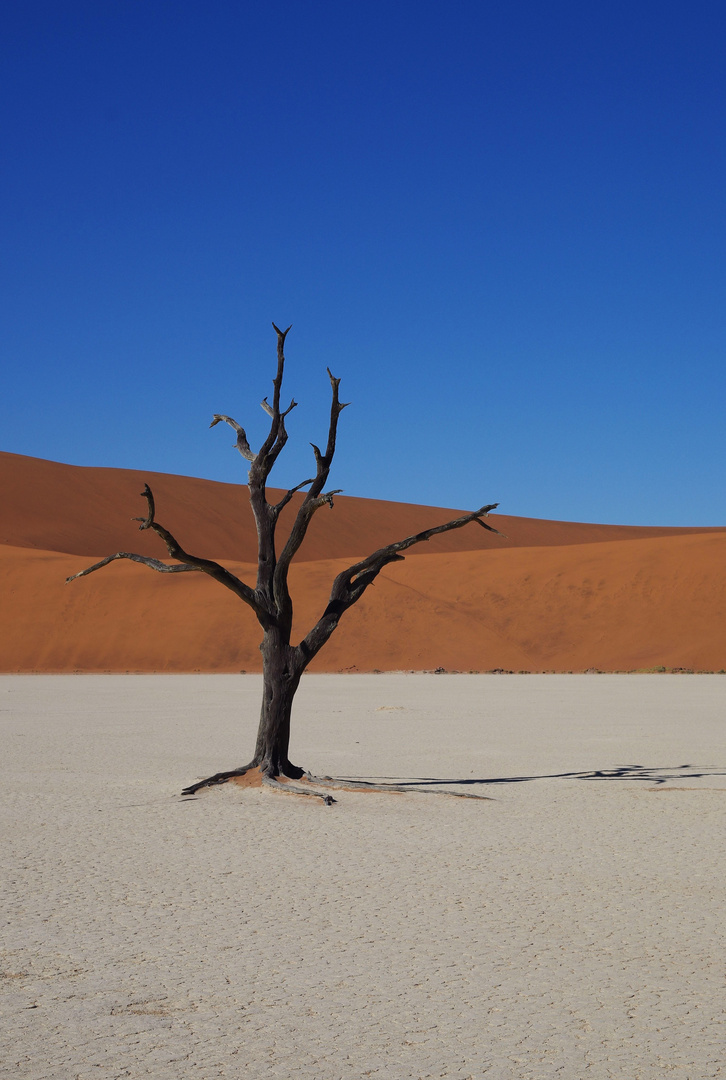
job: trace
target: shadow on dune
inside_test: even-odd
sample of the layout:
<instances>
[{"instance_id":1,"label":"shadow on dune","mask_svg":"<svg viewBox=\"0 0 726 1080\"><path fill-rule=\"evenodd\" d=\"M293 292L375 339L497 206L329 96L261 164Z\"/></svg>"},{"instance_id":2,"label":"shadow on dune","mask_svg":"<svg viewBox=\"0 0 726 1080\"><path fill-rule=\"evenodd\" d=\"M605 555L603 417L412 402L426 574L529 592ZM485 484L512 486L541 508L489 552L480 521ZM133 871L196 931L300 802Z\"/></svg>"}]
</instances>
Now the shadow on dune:
<instances>
[{"instance_id":1,"label":"shadow on dune","mask_svg":"<svg viewBox=\"0 0 726 1080\"><path fill-rule=\"evenodd\" d=\"M726 769L718 767L701 767L690 764L667 767L648 766L633 764L606 769L597 769L547 774L478 778L449 778L425 777L400 779L395 777L362 778L358 777L336 777L338 782L355 781L359 787L367 783L378 785L388 780L399 789L403 787L417 788L444 785L456 785L468 787L503 784L510 784L553 779L573 779L593 781L630 780L643 781L653 784L664 784L670 781L726 776Z\"/></svg>"}]
</instances>

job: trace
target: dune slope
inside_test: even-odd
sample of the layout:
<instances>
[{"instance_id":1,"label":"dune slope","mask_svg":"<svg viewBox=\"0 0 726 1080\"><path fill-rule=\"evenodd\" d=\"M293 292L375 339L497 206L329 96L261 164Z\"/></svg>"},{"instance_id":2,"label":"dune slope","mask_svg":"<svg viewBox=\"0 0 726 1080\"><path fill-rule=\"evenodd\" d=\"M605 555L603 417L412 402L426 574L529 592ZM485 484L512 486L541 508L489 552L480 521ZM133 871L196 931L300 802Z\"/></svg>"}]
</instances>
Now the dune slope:
<instances>
[{"instance_id":1,"label":"dune slope","mask_svg":"<svg viewBox=\"0 0 726 1080\"><path fill-rule=\"evenodd\" d=\"M429 669L542 671L629 670L659 666L715 670L726 669L726 534L705 534L608 543L424 555L387 568L341 625L311 667L317 671ZM82 557L5 546L0 549L0 588L6 600L0 627L0 653L4 671L259 671L259 628L251 612L231 594L200 574L166 578L131 563L115 563L100 573L65 585L65 577L86 565ZM346 560L323 560L296 565L290 579L296 603L296 629L301 635L322 612L332 580ZM249 580L254 567L235 563L230 568Z\"/></svg>"},{"instance_id":2,"label":"dune slope","mask_svg":"<svg viewBox=\"0 0 726 1080\"><path fill-rule=\"evenodd\" d=\"M404 562L387 567L312 664L317 671L448 669L533 671L630 670L659 666L715 670L726 668L726 531L717 529L653 529L554 522L495 515L506 540L470 526L413 549ZM126 561L66 586L65 578L116 549L163 556L159 537L139 532L130 515L145 511L139 492L147 478L156 492L159 519L175 531L189 551L221 559L246 581L255 581L255 530L242 487L183 477L121 470L80 468L2 453L0 496L0 671L259 671L259 627L252 613L231 594L200 574L164 577ZM455 510L338 497L333 511L320 510L291 575L298 637L303 636L324 609L334 575L357 558L386 543L457 515Z\"/></svg>"},{"instance_id":3,"label":"dune slope","mask_svg":"<svg viewBox=\"0 0 726 1080\"><path fill-rule=\"evenodd\" d=\"M140 531L131 518L146 515L146 503L138 496L147 481L155 494L158 520L173 532L186 550L212 558L256 561L256 533L245 486L144 471L72 466L14 454L0 453L0 543L98 557L123 549L156 556L164 552L157 537ZM458 510L338 496L332 513L325 508L314 517L297 561L364 556L384 545L445 521L475 507ZM713 531L708 529L648 528L550 521L492 514L492 524L506 534L505 538L494 536L475 526L441 536L408 553L445 552L586 543ZM281 537L302 496L296 496L279 521ZM483 491L480 499L494 501L497 494ZM270 488L271 501L283 492Z\"/></svg>"}]
</instances>

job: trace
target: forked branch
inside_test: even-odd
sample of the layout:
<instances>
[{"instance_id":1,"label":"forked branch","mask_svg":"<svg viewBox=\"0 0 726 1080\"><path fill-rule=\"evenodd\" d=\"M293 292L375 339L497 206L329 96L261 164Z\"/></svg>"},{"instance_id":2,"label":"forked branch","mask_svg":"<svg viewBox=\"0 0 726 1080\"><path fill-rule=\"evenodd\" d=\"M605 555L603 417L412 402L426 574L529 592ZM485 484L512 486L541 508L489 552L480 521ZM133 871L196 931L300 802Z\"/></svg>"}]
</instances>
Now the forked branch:
<instances>
[{"instance_id":1,"label":"forked branch","mask_svg":"<svg viewBox=\"0 0 726 1080\"><path fill-rule=\"evenodd\" d=\"M337 489L324 494L323 489L327 480L335 453L338 419L341 412L350 403L342 403L339 399L339 389L340 379L334 377L328 367L327 371L331 385L332 396L327 444L324 454L317 445L312 444L316 465L316 475L307 494L300 507L289 536L277 563L274 575L274 593L276 597L282 597L286 590L287 573L292 560L302 544L314 513L325 504L333 508L333 496L343 489Z\"/></svg>"},{"instance_id":2,"label":"forked branch","mask_svg":"<svg viewBox=\"0 0 726 1080\"><path fill-rule=\"evenodd\" d=\"M291 327L283 331L272 322L277 336L277 371L273 383L273 400L271 405L265 397L261 403L262 407L271 418L270 430L266 439L252 463L250 474L250 484L261 490L276 460L287 441L288 436L285 427L285 418L297 404L293 399L287 410L280 411L280 396L285 364L284 349L285 339Z\"/></svg>"},{"instance_id":3,"label":"forked branch","mask_svg":"<svg viewBox=\"0 0 726 1080\"><path fill-rule=\"evenodd\" d=\"M476 511L413 535L378 550L364 560L350 568L345 574L352 574L351 583L368 570L377 568L377 573L387 563L401 558L399 553L417 544L427 541L434 536L461 528L470 523L475 522L488 531L500 536L504 535L492 526L485 523L482 519L498 506L498 504L488 504Z\"/></svg>"},{"instance_id":4,"label":"forked branch","mask_svg":"<svg viewBox=\"0 0 726 1080\"><path fill-rule=\"evenodd\" d=\"M434 536L461 528L471 523L475 522L485 529L497 535L503 535L496 529L481 520L499 505L489 504L476 511L413 535L380 549L365 559L349 568L336 578L333 588L333 595L339 582L342 594L349 597L350 603L354 603L383 568L390 563L402 559L401 552L415 545L427 541Z\"/></svg>"},{"instance_id":5,"label":"forked branch","mask_svg":"<svg viewBox=\"0 0 726 1080\"><path fill-rule=\"evenodd\" d=\"M314 478L311 478L304 481L292 488L288 490L282 498L273 508L276 517L278 516L282 510L290 501L296 493L314 482Z\"/></svg>"},{"instance_id":6,"label":"forked branch","mask_svg":"<svg viewBox=\"0 0 726 1080\"><path fill-rule=\"evenodd\" d=\"M220 564L214 561L197 557L186 552L171 533L155 521L155 503L153 493L146 483L142 495L147 501L147 514L146 518L136 517L131 519L140 522L140 531L151 529L161 537L171 558L175 559L180 565L169 566L156 559L134 553L118 552L68 578L67 582L87 575L119 559L127 559L141 564L162 573L174 573L196 571L205 573L233 592L252 608L263 626L269 626L273 620L267 608L259 599L256 592Z\"/></svg>"},{"instance_id":7,"label":"forked branch","mask_svg":"<svg viewBox=\"0 0 726 1080\"><path fill-rule=\"evenodd\" d=\"M339 574L334 581L328 606L318 622L298 646L302 662L307 664L327 641L337 626L341 616L350 607L356 603L385 566L393 562L403 560L401 552L434 536L461 528L475 522L485 529L499 536L504 535L482 520L499 504L489 504L476 511L413 535L378 550Z\"/></svg>"},{"instance_id":8,"label":"forked branch","mask_svg":"<svg viewBox=\"0 0 726 1080\"><path fill-rule=\"evenodd\" d=\"M250 481L258 486L263 486L277 458L288 438L285 426L285 419L298 404L293 398L287 410L280 411L280 396L284 370L284 342L290 327L283 332L273 323L278 339L278 363L276 375L273 381L274 392L272 405L265 396L260 405L271 419L270 431L258 454L251 449L244 429L232 418L223 414L215 414L210 424L210 428L221 422L225 422L234 429L237 434L235 446L239 451L253 466L250 472Z\"/></svg>"},{"instance_id":9,"label":"forked branch","mask_svg":"<svg viewBox=\"0 0 726 1080\"><path fill-rule=\"evenodd\" d=\"M235 420L225 414L215 414L210 427L224 421L238 434L235 446L251 464L248 481L251 505L257 525L259 552L256 594L274 609L276 616L286 621L290 620L292 611L287 582L290 563L303 542L312 516L323 505L333 506L333 498L339 491L324 491L335 451L338 418L346 404L339 400L339 381L328 368L332 394L327 444L324 452L313 444L316 467L316 476L288 490L276 504L267 503L266 484L270 471L287 441L285 419L297 404L293 398L287 410L281 411L280 401L285 362L284 345L290 327L283 331L273 322L277 338L277 371L273 383L274 392L271 403L266 396L260 404L271 420L269 433L257 455L251 450L245 431ZM277 521L281 512L296 493L306 487L310 489L303 499L287 541L279 558L276 553L275 534Z\"/></svg>"}]
</instances>

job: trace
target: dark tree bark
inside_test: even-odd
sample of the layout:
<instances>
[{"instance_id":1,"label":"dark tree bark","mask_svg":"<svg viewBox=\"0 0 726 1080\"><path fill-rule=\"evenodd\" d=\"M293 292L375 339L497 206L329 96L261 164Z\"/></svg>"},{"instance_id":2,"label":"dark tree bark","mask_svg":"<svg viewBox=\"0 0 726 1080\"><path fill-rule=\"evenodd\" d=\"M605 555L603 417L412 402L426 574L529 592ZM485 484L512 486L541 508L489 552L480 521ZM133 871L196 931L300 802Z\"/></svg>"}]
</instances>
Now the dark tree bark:
<instances>
[{"instance_id":1,"label":"dark tree bark","mask_svg":"<svg viewBox=\"0 0 726 1080\"><path fill-rule=\"evenodd\" d=\"M258 573L254 588L243 582L218 563L187 553L169 531L156 522L154 497L147 484L142 494L147 502L147 517L137 519L141 530L153 529L163 540L173 564L129 552L118 552L66 579L70 581L89 574L118 559L129 559L162 573L203 572L232 591L253 610L262 628L263 696L254 757L247 765L200 780L183 790L186 795L258 768L264 783L298 793L315 795L330 804L332 796L288 781L312 781L319 786L361 787L376 790L404 790L397 787L313 777L290 762L288 755L293 699L304 671L335 630L344 612L356 603L387 564L404 559L401 552L436 535L474 523L491 532L498 532L482 519L499 504L489 504L476 511L388 545L340 573L333 582L330 599L318 622L296 646L291 643L293 605L288 586L288 573L292 561L303 542L314 514L323 506L332 507L337 490L324 491L335 452L338 420L346 404L339 401L339 380L328 370L332 393L327 443L324 451L312 443L316 467L315 476L290 489L276 505L267 502L266 481L288 438L284 421L297 403L293 400L285 411L280 403L285 360L284 347L289 328L283 332L273 323L277 336L277 371L273 383L273 400L261 402L271 421L268 435L257 454L251 449L244 429L228 415L215 414L209 427L224 421L236 432L236 447L249 464L248 487L258 535ZM308 487L282 551L277 555L275 531L281 512L298 491Z\"/></svg>"}]
</instances>

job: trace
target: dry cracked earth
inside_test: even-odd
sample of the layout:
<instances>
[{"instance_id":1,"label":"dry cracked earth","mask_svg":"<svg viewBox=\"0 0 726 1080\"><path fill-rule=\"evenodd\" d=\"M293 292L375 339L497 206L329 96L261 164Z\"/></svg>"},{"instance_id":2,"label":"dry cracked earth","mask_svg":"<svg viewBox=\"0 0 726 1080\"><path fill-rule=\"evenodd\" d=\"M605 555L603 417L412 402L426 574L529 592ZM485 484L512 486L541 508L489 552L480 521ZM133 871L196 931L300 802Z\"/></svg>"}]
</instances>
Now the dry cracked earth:
<instances>
[{"instance_id":1,"label":"dry cracked earth","mask_svg":"<svg viewBox=\"0 0 726 1080\"><path fill-rule=\"evenodd\" d=\"M724 818L726 811L725 676L403 676L310 676L301 689L292 758L320 773L467 780L456 789L487 796L483 801L422 795L340 792L336 805L229 784L184 800L178 793L193 778L243 761L254 735L259 680L252 676L7 676L0 678L0 723L4 748L2 791L2 1074L24 1080L210 1080L217 1077L408 1080L541 1080L593 1078L704 1080L725 1075Z\"/></svg>"}]
</instances>

